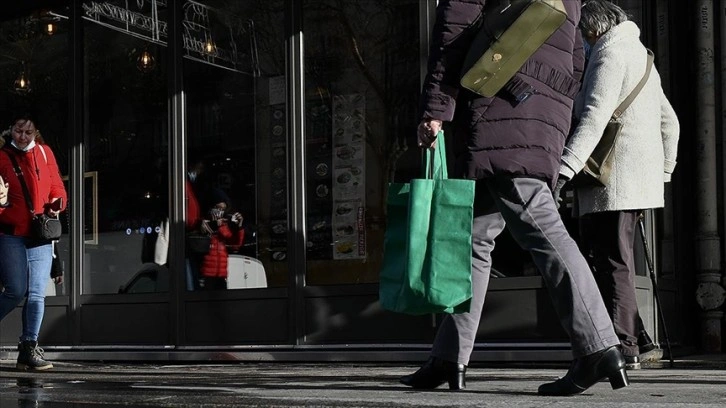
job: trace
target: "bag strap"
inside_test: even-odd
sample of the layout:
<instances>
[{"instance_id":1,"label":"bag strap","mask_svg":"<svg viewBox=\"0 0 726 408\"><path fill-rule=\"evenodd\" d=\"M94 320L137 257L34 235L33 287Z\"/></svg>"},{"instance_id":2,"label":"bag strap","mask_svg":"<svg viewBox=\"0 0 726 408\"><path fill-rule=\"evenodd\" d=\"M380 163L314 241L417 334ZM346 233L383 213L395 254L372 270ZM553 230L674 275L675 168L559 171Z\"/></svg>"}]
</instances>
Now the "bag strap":
<instances>
[{"instance_id":1,"label":"bag strap","mask_svg":"<svg viewBox=\"0 0 726 408\"><path fill-rule=\"evenodd\" d=\"M44 149L42 145L38 144L37 146L38 146L44 158L46 165L48 164L47 156Z\"/></svg>"},{"instance_id":2,"label":"bag strap","mask_svg":"<svg viewBox=\"0 0 726 408\"><path fill-rule=\"evenodd\" d=\"M647 81L649 77L653 63L654 55L652 51L646 48L647 54L647 62L646 69L645 73L643 77L633 90L623 102L617 107L612 115L612 119L618 119L634 100L642 89Z\"/></svg>"},{"instance_id":3,"label":"bag strap","mask_svg":"<svg viewBox=\"0 0 726 408\"><path fill-rule=\"evenodd\" d=\"M35 215L34 209L27 184L26 184L23 173L15 158L12 154L6 150L4 150L13 164L14 170L18 178L22 188L26 203L31 214L31 215Z\"/></svg>"},{"instance_id":4,"label":"bag strap","mask_svg":"<svg viewBox=\"0 0 726 408\"><path fill-rule=\"evenodd\" d=\"M425 161L423 178L430 179L448 179L448 175L446 155L444 135L443 129L437 133L436 140L436 148L429 148L421 151ZM428 151L428 155L424 154Z\"/></svg>"}]
</instances>

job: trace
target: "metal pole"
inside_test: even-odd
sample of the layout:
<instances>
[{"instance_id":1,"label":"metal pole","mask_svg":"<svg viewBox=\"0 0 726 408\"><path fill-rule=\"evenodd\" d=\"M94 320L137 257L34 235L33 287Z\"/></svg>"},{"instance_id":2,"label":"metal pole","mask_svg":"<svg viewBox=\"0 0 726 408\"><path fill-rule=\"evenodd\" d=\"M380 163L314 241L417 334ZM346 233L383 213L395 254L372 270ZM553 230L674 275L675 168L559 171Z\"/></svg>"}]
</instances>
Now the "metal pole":
<instances>
[{"instance_id":1,"label":"metal pole","mask_svg":"<svg viewBox=\"0 0 726 408\"><path fill-rule=\"evenodd\" d=\"M659 297L659 293L653 260L647 240L644 222L644 213L641 212L638 218L639 228L644 248L645 255L648 267L650 279L652 283L654 296L656 305L656 309L659 320L662 327L670 362L670 367L673 367L674 364L672 351L665 321Z\"/></svg>"}]
</instances>

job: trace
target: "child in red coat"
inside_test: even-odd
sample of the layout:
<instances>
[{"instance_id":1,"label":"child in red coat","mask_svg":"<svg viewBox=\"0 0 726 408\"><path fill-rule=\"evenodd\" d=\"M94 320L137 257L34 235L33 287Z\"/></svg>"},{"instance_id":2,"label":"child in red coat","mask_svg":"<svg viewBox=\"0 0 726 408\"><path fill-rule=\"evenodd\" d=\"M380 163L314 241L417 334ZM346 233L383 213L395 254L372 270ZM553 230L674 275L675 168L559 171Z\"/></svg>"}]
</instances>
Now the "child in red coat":
<instances>
[{"instance_id":1,"label":"child in red coat","mask_svg":"<svg viewBox=\"0 0 726 408\"><path fill-rule=\"evenodd\" d=\"M204 290L211 290L226 289L226 280L228 273L228 253L227 246L230 246L233 250L237 249L242 245L244 240L243 218L239 211L227 216L228 198L221 190L214 190L212 194L214 203L209 212L208 219L203 219L201 229L211 236L209 252L204 255L201 267L200 288Z\"/></svg>"}]
</instances>

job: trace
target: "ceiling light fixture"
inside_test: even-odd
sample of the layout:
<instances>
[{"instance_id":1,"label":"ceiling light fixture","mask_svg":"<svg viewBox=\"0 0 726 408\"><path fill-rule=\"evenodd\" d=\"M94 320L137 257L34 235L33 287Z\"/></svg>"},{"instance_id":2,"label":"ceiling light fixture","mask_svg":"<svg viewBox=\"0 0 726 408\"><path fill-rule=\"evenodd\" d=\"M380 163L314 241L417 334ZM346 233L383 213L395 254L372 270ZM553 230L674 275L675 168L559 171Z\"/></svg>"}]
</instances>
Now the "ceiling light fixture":
<instances>
[{"instance_id":1,"label":"ceiling light fixture","mask_svg":"<svg viewBox=\"0 0 726 408\"><path fill-rule=\"evenodd\" d=\"M20 72L18 76L14 82L14 87L17 92L27 93L31 91L29 77L26 68L25 62L21 62L21 68Z\"/></svg>"},{"instance_id":2,"label":"ceiling light fixture","mask_svg":"<svg viewBox=\"0 0 726 408\"><path fill-rule=\"evenodd\" d=\"M137 67L141 72L146 73L150 72L154 70L156 61L152 54L145 48L139 55L137 59Z\"/></svg>"},{"instance_id":3,"label":"ceiling light fixture","mask_svg":"<svg viewBox=\"0 0 726 408\"><path fill-rule=\"evenodd\" d=\"M57 32L60 19L60 16L56 14L49 10L41 10L36 17L41 29L46 35L51 36Z\"/></svg>"},{"instance_id":4,"label":"ceiling light fixture","mask_svg":"<svg viewBox=\"0 0 726 408\"><path fill-rule=\"evenodd\" d=\"M209 39L207 39L204 46L206 53L211 55L215 53L216 51L216 46L212 40L211 38Z\"/></svg>"}]
</instances>

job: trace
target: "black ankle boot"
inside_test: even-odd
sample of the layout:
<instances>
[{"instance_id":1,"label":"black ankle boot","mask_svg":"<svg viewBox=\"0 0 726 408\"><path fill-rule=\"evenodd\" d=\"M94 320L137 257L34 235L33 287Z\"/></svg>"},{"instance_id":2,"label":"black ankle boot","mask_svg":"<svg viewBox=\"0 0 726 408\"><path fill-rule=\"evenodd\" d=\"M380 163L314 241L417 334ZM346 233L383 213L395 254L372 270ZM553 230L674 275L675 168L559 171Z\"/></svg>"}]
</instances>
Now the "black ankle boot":
<instances>
[{"instance_id":1,"label":"black ankle boot","mask_svg":"<svg viewBox=\"0 0 726 408\"><path fill-rule=\"evenodd\" d=\"M448 381L450 390L461 390L465 388L465 381L466 365L447 361L434 357L430 357L428 361L418 370L415 373L401 377L400 382L405 385L418 389L433 389Z\"/></svg>"},{"instance_id":2,"label":"black ankle boot","mask_svg":"<svg viewBox=\"0 0 726 408\"><path fill-rule=\"evenodd\" d=\"M19 370L46 370L53 367L51 363L44 360L43 351L42 349L38 347L37 342L33 341L23 341L18 344L18 355L16 367Z\"/></svg>"},{"instance_id":3,"label":"black ankle boot","mask_svg":"<svg viewBox=\"0 0 726 408\"><path fill-rule=\"evenodd\" d=\"M637 338L637 343L641 354L646 353L651 351L657 347L652 340L646 331L642 330L639 334Z\"/></svg>"},{"instance_id":4,"label":"black ankle boot","mask_svg":"<svg viewBox=\"0 0 726 408\"><path fill-rule=\"evenodd\" d=\"M625 361L617 346L613 346L603 350L574 360L565 377L559 379L551 383L542 384L537 391L540 395L563 396L578 394L583 392L605 377L609 379L612 388L617 389L625 387L629 385L629 381L625 368Z\"/></svg>"}]
</instances>

